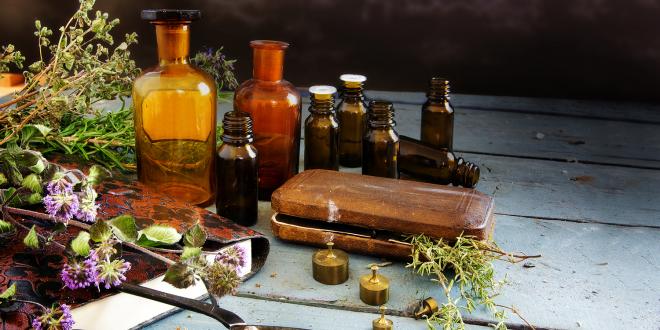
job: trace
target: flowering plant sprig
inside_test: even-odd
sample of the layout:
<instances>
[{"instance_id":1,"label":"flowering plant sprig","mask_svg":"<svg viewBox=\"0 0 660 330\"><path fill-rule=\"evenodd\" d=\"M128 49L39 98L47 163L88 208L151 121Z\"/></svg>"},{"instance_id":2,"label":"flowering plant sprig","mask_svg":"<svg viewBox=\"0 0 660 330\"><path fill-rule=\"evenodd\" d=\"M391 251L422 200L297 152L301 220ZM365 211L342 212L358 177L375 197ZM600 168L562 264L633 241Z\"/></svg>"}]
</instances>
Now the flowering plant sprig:
<instances>
[{"instance_id":1,"label":"flowering plant sprig","mask_svg":"<svg viewBox=\"0 0 660 330\"><path fill-rule=\"evenodd\" d=\"M163 280L178 288L185 288L194 284L196 280L201 280L206 286L209 293L219 297L230 294L235 294L237 289L241 282L240 272L242 268L246 266L246 252L242 247L235 245L222 250L215 256L203 252L202 247L206 241L207 235L204 229L199 224L195 224L188 229L184 235L184 246L183 251L178 262L169 267Z\"/></svg>"}]
</instances>

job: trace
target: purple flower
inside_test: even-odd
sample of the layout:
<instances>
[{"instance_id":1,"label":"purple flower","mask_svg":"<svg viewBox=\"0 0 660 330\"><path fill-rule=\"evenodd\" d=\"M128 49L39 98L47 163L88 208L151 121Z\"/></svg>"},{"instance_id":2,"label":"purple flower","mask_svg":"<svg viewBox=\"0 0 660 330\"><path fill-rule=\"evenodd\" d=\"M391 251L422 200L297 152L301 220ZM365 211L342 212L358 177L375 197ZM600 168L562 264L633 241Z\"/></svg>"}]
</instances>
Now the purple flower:
<instances>
[{"instance_id":1,"label":"purple flower","mask_svg":"<svg viewBox=\"0 0 660 330\"><path fill-rule=\"evenodd\" d=\"M51 215L63 218L67 220L71 220L77 212L79 208L79 201L77 196L69 189L60 190L59 192L52 193L44 197L43 202L45 206L47 212Z\"/></svg>"},{"instance_id":2,"label":"purple flower","mask_svg":"<svg viewBox=\"0 0 660 330\"><path fill-rule=\"evenodd\" d=\"M131 268L131 264L127 262L122 259L116 259L111 261L107 260L100 261L98 269L99 271L98 278L98 282L106 284L103 286L107 289L110 289L111 287L120 285L124 281L126 280L125 273Z\"/></svg>"},{"instance_id":3,"label":"purple flower","mask_svg":"<svg viewBox=\"0 0 660 330\"><path fill-rule=\"evenodd\" d=\"M90 257L81 262L79 261L75 261L71 264L65 264L60 274L60 276L66 287L73 290L80 288L85 288L93 284L98 285L98 281L97 260L95 255L93 256L90 255Z\"/></svg>"},{"instance_id":4,"label":"purple flower","mask_svg":"<svg viewBox=\"0 0 660 330\"><path fill-rule=\"evenodd\" d=\"M47 190L49 194L58 194L65 191L71 193L73 188L72 183L67 179L65 175L56 175L56 177L47 184Z\"/></svg>"},{"instance_id":5,"label":"purple flower","mask_svg":"<svg viewBox=\"0 0 660 330\"><path fill-rule=\"evenodd\" d=\"M69 330L73 329L74 321L71 314L70 306L62 303L59 307L46 309L44 313L40 316L34 318L32 322L32 327L36 330L45 330L56 329Z\"/></svg>"},{"instance_id":6,"label":"purple flower","mask_svg":"<svg viewBox=\"0 0 660 330\"><path fill-rule=\"evenodd\" d=\"M92 223L96 221L97 213L99 206L96 202L97 194L95 190L91 187L87 186L82 192L78 194L78 198L80 202L78 210L76 214L76 218L82 221Z\"/></svg>"},{"instance_id":7,"label":"purple flower","mask_svg":"<svg viewBox=\"0 0 660 330\"><path fill-rule=\"evenodd\" d=\"M232 267L238 271L245 266L246 260L246 252L244 248L236 245L223 250L215 256L215 261L222 264L226 266Z\"/></svg>"}]
</instances>

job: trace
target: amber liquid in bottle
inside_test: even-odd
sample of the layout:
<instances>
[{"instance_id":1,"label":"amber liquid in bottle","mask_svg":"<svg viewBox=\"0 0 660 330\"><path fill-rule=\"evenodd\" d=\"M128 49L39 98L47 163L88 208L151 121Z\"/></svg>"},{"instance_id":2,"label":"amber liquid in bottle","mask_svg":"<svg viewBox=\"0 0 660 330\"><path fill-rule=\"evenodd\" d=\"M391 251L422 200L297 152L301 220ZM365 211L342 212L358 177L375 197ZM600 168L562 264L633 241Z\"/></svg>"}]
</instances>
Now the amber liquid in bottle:
<instances>
[{"instance_id":1,"label":"amber liquid in bottle","mask_svg":"<svg viewBox=\"0 0 660 330\"><path fill-rule=\"evenodd\" d=\"M336 88L329 86L313 86L309 89L311 96L310 114L305 121L304 140L305 144L304 157L304 166L305 170L312 169L318 169L339 170L338 148L339 140L339 125L334 113L334 100L333 95L336 91Z\"/></svg>"},{"instance_id":2,"label":"amber liquid in bottle","mask_svg":"<svg viewBox=\"0 0 660 330\"><path fill-rule=\"evenodd\" d=\"M422 108L421 131L421 141L434 147L439 149L444 148L451 152L453 148L454 109L449 101L449 80L438 77L433 77L429 84L429 89L427 93L427 99Z\"/></svg>"},{"instance_id":3,"label":"amber liquid in bottle","mask_svg":"<svg viewBox=\"0 0 660 330\"><path fill-rule=\"evenodd\" d=\"M258 216L258 157L257 150L251 143L253 142L252 123L250 116L244 112L233 111L225 114L223 121L223 133L222 138L223 144L219 147L218 154L216 208L218 214L244 226L251 226L257 223Z\"/></svg>"},{"instance_id":4,"label":"amber liquid in bottle","mask_svg":"<svg viewBox=\"0 0 660 330\"><path fill-rule=\"evenodd\" d=\"M362 174L382 177L395 178L399 177L398 167L399 139L397 132L392 128L395 126L394 115L394 111L392 103L383 101L371 101L368 110L368 130L363 141L363 157Z\"/></svg>"},{"instance_id":5,"label":"amber liquid in bottle","mask_svg":"<svg viewBox=\"0 0 660 330\"><path fill-rule=\"evenodd\" d=\"M478 182L480 175L480 168L475 164L467 161L451 152L446 149L437 149L427 144L415 139L405 136L400 136L400 149L398 163L400 178L405 179L410 178L427 182L446 185L451 183L456 186L462 186L468 188L475 187Z\"/></svg>"},{"instance_id":6,"label":"amber liquid in bottle","mask_svg":"<svg viewBox=\"0 0 660 330\"><path fill-rule=\"evenodd\" d=\"M234 101L234 109L247 112L252 116L255 139L254 144L259 153L259 198L263 200L269 200L273 191L298 172L301 120L301 102L300 95L292 84L283 79L283 69L284 53L289 44L277 41L260 40L249 43L253 50L253 78L241 84L236 91Z\"/></svg>"},{"instance_id":7,"label":"amber liquid in bottle","mask_svg":"<svg viewBox=\"0 0 660 330\"><path fill-rule=\"evenodd\" d=\"M216 99L216 87L212 78L189 64L189 23L195 16L189 13L199 11L183 11L169 10L170 15L161 14L166 11L143 11L142 16L155 25L158 45L159 65L143 72L135 81L133 87L134 116L136 135L136 146L138 177L141 182L175 198L197 205L205 206L212 203L215 191Z\"/></svg>"},{"instance_id":8,"label":"amber liquid in bottle","mask_svg":"<svg viewBox=\"0 0 660 330\"><path fill-rule=\"evenodd\" d=\"M363 84L367 77L359 75L346 74L339 77L343 84L340 102L337 104L337 117L341 128L339 142L339 159L340 165L347 167L360 167L362 164L362 145L367 126L367 107L364 100Z\"/></svg>"}]
</instances>

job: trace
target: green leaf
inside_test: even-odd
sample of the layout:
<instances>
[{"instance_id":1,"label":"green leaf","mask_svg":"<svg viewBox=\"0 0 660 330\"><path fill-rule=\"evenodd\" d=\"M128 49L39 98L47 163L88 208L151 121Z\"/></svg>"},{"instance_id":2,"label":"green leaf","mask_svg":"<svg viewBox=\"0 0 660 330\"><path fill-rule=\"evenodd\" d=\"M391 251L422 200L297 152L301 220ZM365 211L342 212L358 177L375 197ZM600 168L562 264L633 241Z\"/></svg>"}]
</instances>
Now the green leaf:
<instances>
[{"instance_id":1,"label":"green leaf","mask_svg":"<svg viewBox=\"0 0 660 330\"><path fill-rule=\"evenodd\" d=\"M151 247L175 244L181 240L182 235L177 232L175 228L163 225L152 225L138 232L139 238L136 244L147 247Z\"/></svg>"},{"instance_id":2,"label":"green leaf","mask_svg":"<svg viewBox=\"0 0 660 330\"><path fill-rule=\"evenodd\" d=\"M180 257L181 260L186 260L191 258L200 256L202 251L200 247L196 247L184 246L183 251Z\"/></svg>"},{"instance_id":3,"label":"green leaf","mask_svg":"<svg viewBox=\"0 0 660 330\"><path fill-rule=\"evenodd\" d=\"M13 230L13 225L9 222L2 220L0 220L0 234L10 232Z\"/></svg>"},{"instance_id":4,"label":"green leaf","mask_svg":"<svg viewBox=\"0 0 660 330\"><path fill-rule=\"evenodd\" d=\"M191 227L184 233L183 242L185 246L190 247L202 247L205 243L207 239L207 234L203 227L197 223Z\"/></svg>"},{"instance_id":5,"label":"green leaf","mask_svg":"<svg viewBox=\"0 0 660 330\"><path fill-rule=\"evenodd\" d=\"M134 217L130 215L121 215L114 218L107 221L107 222L111 227L113 232L121 241L130 242L134 242L137 240L138 236L137 226Z\"/></svg>"},{"instance_id":6,"label":"green leaf","mask_svg":"<svg viewBox=\"0 0 660 330\"><path fill-rule=\"evenodd\" d=\"M46 137L52 130L52 129L46 126L39 124L33 124L31 126L37 129L43 137Z\"/></svg>"},{"instance_id":7,"label":"green leaf","mask_svg":"<svg viewBox=\"0 0 660 330\"><path fill-rule=\"evenodd\" d=\"M7 183L8 181L5 175L3 174L5 173L0 173L0 186L1 186Z\"/></svg>"},{"instance_id":8,"label":"green leaf","mask_svg":"<svg viewBox=\"0 0 660 330\"><path fill-rule=\"evenodd\" d=\"M193 270L186 265L179 262L169 267L164 276L163 282L164 281L172 285L177 288L186 288L194 284L194 274Z\"/></svg>"},{"instance_id":9,"label":"green leaf","mask_svg":"<svg viewBox=\"0 0 660 330\"><path fill-rule=\"evenodd\" d=\"M23 240L23 243L28 247L32 249L38 249L39 247L39 242L37 234L35 229L35 225L34 224L28 233Z\"/></svg>"},{"instance_id":10,"label":"green leaf","mask_svg":"<svg viewBox=\"0 0 660 330\"><path fill-rule=\"evenodd\" d=\"M112 237L112 229L105 221L99 220L90 227L90 235L91 239L95 242L102 242L107 240Z\"/></svg>"},{"instance_id":11,"label":"green leaf","mask_svg":"<svg viewBox=\"0 0 660 330\"><path fill-rule=\"evenodd\" d=\"M90 234L85 231L80 231L76 238L72 240L70 245L72 249L78 256L85 257L89 255L90 251L90 244L89 246Z\"/></svg>"},{"instance_id":12,"label":"green leaf","mask_svg":"<svg viewBox=\"0 0 660 330\"><path fill-rule=\"evenodd\" d=\"M15 283L11 283L13 284L10 286L0 294L0 299L6 300L12 298L16 293L16 287Z\"/></svg>"},{"instance_id":13,"label":"green leaf","mask_svg":"<svg viewBox=\"0 0 660 330\"><path fill-rule=\"evenodd\" d=\"M96 186L102 182L107 178L112 176L112 173L104 167L102 166L97 165L93 165L89 170L89 172L87 176L87 180L92 186Z\"/></svg>"},{"instance_id":14,"label":"green leaf","mask_svg":"<svg viewBox=\"0 0 660 330\"><path fill-rule=\"evenodd\" d=\"M42 203L43 199L43 197L41 193L35 192L26 197L24 201L26 205L33 205Z\"/></svg>"},{"instance_id":15,"label":"green leaf","mask_svg":"<svg viewBox=\"0 0 660 330\"><path fill-rule=\"evenodd\" d=\"M29 175L24 177L20 186L30 189L32 192L37 193L43 193L42 186L39 176L35 174L31 174Z\"/></svg>"}]
</instances>

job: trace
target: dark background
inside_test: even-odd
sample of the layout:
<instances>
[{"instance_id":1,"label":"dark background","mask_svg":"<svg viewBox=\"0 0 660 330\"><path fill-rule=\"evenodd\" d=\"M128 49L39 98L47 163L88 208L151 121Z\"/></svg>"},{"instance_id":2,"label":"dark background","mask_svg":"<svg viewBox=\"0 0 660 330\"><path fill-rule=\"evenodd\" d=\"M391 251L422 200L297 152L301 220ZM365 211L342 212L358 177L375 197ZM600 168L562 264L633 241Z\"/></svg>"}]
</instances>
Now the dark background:
<instances>
[{"instance_id":1,"label":"dark background","mask_svg":"<svg viewBox=\"0 0 660 330\"><path fill-rule=\"evenodd\" d=\"M419 0L400 1L390 0L283 0L107 1L100 0L96 7L122 20L115 39L130 31L138 31L140 43L132 52L141 68L156 64L155 36L151 25L138 19L140 10L146 8L194 8L203 10L203 19L192 24L192 50L223 45L229 56L238 59L238 80L248 79L251 74L249 41L253 39L275 39L292 42L285 64L285 78L296 85L335 84L340 73L351 72L368 75L367 88L387 90L423 90L432 75L444 75L452 80L454 92L486 94L660 101L660 0ZM33 21L37 18L55 30L71 15L77 6L76 0L0 0L0 44L15 43L32 61L37 53Z\"/></svg>"}]
</instances>

